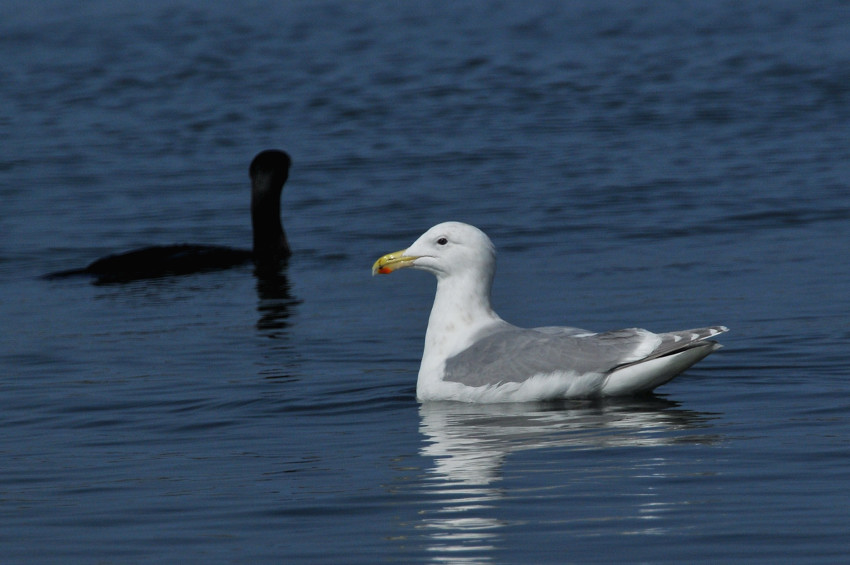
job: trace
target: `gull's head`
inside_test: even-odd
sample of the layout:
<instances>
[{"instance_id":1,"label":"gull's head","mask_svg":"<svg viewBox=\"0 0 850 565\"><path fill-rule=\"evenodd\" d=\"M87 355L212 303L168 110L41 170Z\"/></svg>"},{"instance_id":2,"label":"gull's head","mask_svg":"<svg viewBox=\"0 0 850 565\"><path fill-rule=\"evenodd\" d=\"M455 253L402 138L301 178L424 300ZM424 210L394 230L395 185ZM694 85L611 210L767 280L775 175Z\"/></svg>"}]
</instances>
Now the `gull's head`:
<instances>
[{"instance_id":1,"label":"gull's head","mask_svg":"<svg viewBox=\"0 0 850 565\"><path fill-rule=\"evenodd\" d=\"M492 275L495 265L495 248L486 234L474 226L458 222L445 222L432 227L421 236L407 249L387 254L377 260L372 267L372 274L388 274L401 268L410 267L431 272L439 277L443 277L468 272Z\"/></svg>"}]
</instances>

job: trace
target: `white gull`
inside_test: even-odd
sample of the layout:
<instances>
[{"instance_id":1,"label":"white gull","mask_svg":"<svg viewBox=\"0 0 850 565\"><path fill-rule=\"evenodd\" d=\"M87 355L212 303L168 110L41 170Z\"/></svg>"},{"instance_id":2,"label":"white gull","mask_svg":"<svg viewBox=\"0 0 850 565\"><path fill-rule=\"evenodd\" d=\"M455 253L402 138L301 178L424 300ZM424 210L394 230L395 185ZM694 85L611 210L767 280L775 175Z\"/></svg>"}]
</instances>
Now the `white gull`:
<instances>
[{"instance_id":1,"label":"white gull","mask_svg":"<svg viewBox=\"0 0 850 565\"><path fill-rule=\"evenodd\" d=\"M491 309L490 296L496 261L495 248L487 235L473 226L458 222L445 222L431 228L406 249L385 255L376 261L372 268L373 274L386 274L405 267L429 271L437 277L437 290L428 325L417 384L417 397L421 400L453 400L471 402L511 402L636 395L650 392L722 346L709 338L729 330L724 325L661 333L635 328L598 333L570 327L519 328L504 321Z\"/></svg>"}]
</instances>

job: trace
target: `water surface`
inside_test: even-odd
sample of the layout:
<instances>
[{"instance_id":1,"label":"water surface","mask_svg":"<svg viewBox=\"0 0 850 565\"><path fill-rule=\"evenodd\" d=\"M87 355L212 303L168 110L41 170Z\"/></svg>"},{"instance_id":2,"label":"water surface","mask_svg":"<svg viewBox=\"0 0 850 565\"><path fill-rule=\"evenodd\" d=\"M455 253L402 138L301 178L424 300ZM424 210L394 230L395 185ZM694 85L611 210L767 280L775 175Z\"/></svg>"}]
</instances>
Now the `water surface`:
<instances>
[{"instance_id":1,"label":"water surface","mask_svg":"<svg viewBox=\"0 0 850 565\"><path fill-rule=\"evenodd\" d=\"M0 217L0 458L0 541L4 563L343 563L836 563L850 551L848 352L850 180L850 5L825 1L814 10L795 2L680 3L558 2L491 3L205 2L71 2L56 0L0 6L0 193L4 212ZM416 403L414 383L435 282L426 274L407 271L372 280L368 270L378 255L402 248L435 223L453 218L486 230L500 251L493 305L518 326L573 325L599 330L638 326L660 331L721 323L730 327L723 348L647 399L535 405L476 406ZM141 245L187 242L250 246L247 167L255 153L270 146L287 150L295 161L283 196L283 218L295 256L279 279L259 281L249 268L101 287L83 279L44 282L39 276Z\"/></svg>"}]
</instances>

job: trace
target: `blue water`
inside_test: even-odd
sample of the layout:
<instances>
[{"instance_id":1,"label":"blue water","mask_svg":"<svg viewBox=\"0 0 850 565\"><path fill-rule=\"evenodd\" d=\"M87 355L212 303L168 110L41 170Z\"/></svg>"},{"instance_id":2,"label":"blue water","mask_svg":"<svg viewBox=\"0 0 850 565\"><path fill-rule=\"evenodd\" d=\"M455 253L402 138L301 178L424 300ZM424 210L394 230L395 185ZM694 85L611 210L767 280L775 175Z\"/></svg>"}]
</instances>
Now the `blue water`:
<instances>
[{"instance_id":1,"label":"blue water","mask_svg":"<svg viewBox=\"0 0 850 565\"><path fill-rule=\"evenodd\" d=\"M0 5L0 318L0 551L3 563L837 563L850 552L850 346L850 4L843 2L503 2L87 2L14 0ZM647 399L554 405L473 406L417 403L414 384L435 281L418 271L370 278L376 257L406 246L428 227L452 218L484 228L500 251L493 303L503 317L521 326L572 325L600 330L637 326L659 331L725 323L724 347ZM257 281L250 268L99 287L84 279L44 281L39 276L141 245L186 242L250 246L247 165L258 150L284 148L295 160L283 197L283 219L295 255L279 281Z\"/></svg>"}]
</instances>

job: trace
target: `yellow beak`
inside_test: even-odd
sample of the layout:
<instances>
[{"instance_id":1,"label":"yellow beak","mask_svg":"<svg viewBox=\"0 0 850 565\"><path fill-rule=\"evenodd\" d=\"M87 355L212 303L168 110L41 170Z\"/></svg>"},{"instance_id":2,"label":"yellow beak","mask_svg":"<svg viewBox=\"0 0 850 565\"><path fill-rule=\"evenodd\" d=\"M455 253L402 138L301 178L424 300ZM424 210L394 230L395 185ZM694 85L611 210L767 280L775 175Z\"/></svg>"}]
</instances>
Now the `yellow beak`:
<instances>
[{"instance_id":1,"label":"yellow beak","mask_svg":"<svg viewBox=\"0 0 850 565\"><path fill-rule=\"evenodd\" d=\"M388 274L398 269L411 266L418 257L414 256L404 256L405 250L401 250L395 252L389 253L381 257L373 264L372 269L373 276L377 274Z\"/></svg>"}]
</instances>

